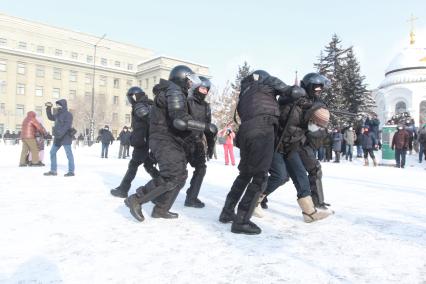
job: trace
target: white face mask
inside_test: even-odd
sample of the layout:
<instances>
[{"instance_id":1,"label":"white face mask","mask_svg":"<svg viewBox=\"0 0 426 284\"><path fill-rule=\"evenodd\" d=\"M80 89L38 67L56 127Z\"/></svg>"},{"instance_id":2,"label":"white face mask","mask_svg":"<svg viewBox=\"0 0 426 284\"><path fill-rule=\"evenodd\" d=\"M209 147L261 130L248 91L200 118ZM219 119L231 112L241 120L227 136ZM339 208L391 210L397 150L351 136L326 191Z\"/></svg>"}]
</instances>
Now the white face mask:
<instances>
[{"instance_id":1,"label":"white face mask","mask_svg":"<svg viewBox=\"0 0 426 284\"><path fill-rule=\"evenodd\" d=\"M308 130L311 132L315 132L321 130L321 129L322 128L317 125L313 123L309 123L308 126Z\"/></svg>"}]
</instances>

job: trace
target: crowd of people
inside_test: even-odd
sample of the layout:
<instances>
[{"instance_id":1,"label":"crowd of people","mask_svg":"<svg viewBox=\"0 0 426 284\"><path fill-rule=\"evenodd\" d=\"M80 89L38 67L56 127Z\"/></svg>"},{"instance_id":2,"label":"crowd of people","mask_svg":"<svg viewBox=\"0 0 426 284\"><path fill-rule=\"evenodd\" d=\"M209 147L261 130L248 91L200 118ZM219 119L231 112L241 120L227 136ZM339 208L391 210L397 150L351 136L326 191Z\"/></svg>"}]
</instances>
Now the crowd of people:
<instances>
[{"instance_id":1,"label":"crowd of people","mask_svg":"<svg viewBox=\"0 0 426 284\"><path fill-rule=\"evenodd\" d=\"M225 165L236 165L233 147L238 147L240 151L239 174L232 183L218 220L223 223L232 223L231 228L232 233L261 234L261 228L251 221L252 216L262 217L273 192L291 179L296 190L297 200L304 221L310 223L326 218L334 213L324 195L321 161L327 162L332 161L339 163L343 157L352 163L354 151L357 158L364 158L364 165L369 166L369 156L376 167L377 163L374 152L381 147L379 127L380 123L375 113L365 119L360 115L343 128L328 129L330 112L321 97L328 83L328 79L318 73L310 73L304 76L300 86L290 86L263 70L254 71L242 80L237 109L241 122L236 133L232 123L227 123L220 131L212 121L210 106L206 99L212 84L208 78L196 76L188 66L180 65L172 69L168 80L163 79L153 88L154 100L150 99L140 87L131 87L126 94L132 109L130 127L124 126L117 138L120 142L118 159L129 157L130 145L133 150L125 175L118 186L110 191L113 196L125 199L125 204L134 218L141 222L145 219L141 206L150 201L154 203L152 218L178 219L178 214L170 211L188 176L187 164L194 168L184 205L188 207L202 208L206 205L198 198L207 169L206 161L216 155L215 146L217 141L224 146ZM72 126L73 116L68 110L66 99L56 101L54 109L52 102L46 103L46 112L48 119L54 121L52 146L50 150L50 170L43 175L57 176L56 152L63 146L68 160L67 178L76 174L71 144L75 139L77 144L85 140L82 134L75 138L76 132ZM43 166L44 139L49 135L33 111L29 111L23 122L21 131L22 149L19 166ZM399 123L391 145L395 152L396 166L404 169L406 152L413 149L410 145L417 139L420 145L419 162L423 160L426 143L426 124L418 130L406 120L406 124ZM115 139L106 124L100 131L96 141L101 143L101 158L108 158L108 149ZM130 187L141 164L152 179L136 189L135 193L129 196Z\"/></svg>"}]
</instances>

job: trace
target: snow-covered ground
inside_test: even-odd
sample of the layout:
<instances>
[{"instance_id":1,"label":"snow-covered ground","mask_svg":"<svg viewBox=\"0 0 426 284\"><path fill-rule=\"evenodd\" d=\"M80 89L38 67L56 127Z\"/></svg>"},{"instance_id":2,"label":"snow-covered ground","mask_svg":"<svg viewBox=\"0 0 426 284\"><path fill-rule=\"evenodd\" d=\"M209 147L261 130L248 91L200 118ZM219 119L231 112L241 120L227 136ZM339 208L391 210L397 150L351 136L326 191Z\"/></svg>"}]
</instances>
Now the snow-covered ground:
<instances>
[{"instance_id":1,"label":"snow-covered ground","mask_svg":"<svg viewBox=\"0 0 426 284\"><path fill-rule=\"evenodd\" d=\"M62 177L66 170L66 157L62 148L58 153L59 174L56 178L42 176L50 168L18 168L20 146L0 146L0 283L315 283L426 283L426 188L424 164L418 164L415 156L409 156L409 166L405 169L385 167L363 167L361 161L323 164L326 199L337 213L328 219L310 224L303 223L301 212L297 205L295 190L290 181L271 196L266 217L262 219L252 218L264 231L255 237L230 233L230 225L218 223L218 217L228 190L237 173L237 167L225 166L220 151L219 159L210 161L200 197L207 205L202 209L183 207L186 187L182 190L172 210L181 214L176 220L150 219L152 204L143 205L146 219L142 224L134 220L123 203L123 199L112 197L108 191L119 184L129 160L117 160L117 142L110 149L110 159L100 159L100 146L78 148L74 151L76 166L76 177ZM149 180L147 175L142 169L133 184L131 192ZM45 163L50 165L47 148Z\"/></svg>"}]
</instances>

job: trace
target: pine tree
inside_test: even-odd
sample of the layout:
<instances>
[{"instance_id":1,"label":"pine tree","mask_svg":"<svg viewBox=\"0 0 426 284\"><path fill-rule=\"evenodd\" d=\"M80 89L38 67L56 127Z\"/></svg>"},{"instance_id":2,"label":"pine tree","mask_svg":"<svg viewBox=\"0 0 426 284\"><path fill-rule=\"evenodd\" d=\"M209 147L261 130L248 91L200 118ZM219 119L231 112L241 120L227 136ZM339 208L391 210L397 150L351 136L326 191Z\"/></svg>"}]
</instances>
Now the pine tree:
<instances>
[{"instance_id":1,"label":"pine tree","mask_svg":"<svg viewBox=\"0 0 426 284\"><path fill-rule=\"evenodd\" d=\"M348 111L355 113L371 112L375 105L375 103L371 95L371 92L367 90L367 86L364 82L365 78L366 77L361 75L360 69L360 65L356 58L352 46L348 50L347 55L346 62L344 70L343 83L343 95L344 95Z\"/></svg>"}]
</instances>

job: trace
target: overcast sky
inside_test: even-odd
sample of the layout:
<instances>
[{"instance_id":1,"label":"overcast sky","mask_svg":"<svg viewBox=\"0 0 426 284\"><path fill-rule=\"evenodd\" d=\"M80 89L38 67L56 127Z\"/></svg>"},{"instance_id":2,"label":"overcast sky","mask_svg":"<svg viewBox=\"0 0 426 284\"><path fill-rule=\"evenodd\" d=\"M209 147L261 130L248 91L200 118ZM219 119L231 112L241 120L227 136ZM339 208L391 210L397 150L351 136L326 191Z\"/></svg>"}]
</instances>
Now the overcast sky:
<instances>
[{"instance_id":1,"label":"overcast sky","mask_svg":"<svg viewBox=\"0 0 426 284\"><path fill-rule=\"evenodd\" d=\"M406 0L314 1L278 1L267 0L259 1L221 0L209 1L205 0L171 1L162 0L140 1L123 0L119 1L76 0L66 1L38 0L0 0L0 12L15 16L48 24L101 36L105 33L109 39L126 42L153 49L157 55L165 55L185 59L209 66L214 83L220 87L228 80L233 81L238 67L246 60L255 69L263 69L289 83L293 83L295 70L299 70L299 79L306 73L313 71L313 65L321 51L335 32L341 39L344 46L354 46L357 57L361 64L361 71L366 77L370 88L376 88L384 77L384 71L394 56L409 43L410 24L408 20L412 13L419 18L415 23L417 39L426 48L426 0Z\"/></svg>"}]
</instances>

